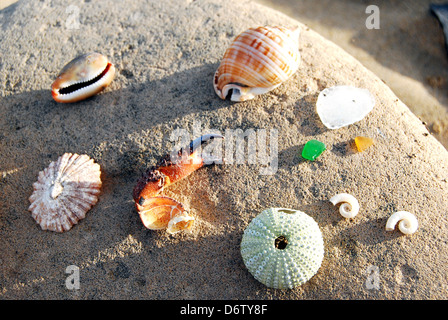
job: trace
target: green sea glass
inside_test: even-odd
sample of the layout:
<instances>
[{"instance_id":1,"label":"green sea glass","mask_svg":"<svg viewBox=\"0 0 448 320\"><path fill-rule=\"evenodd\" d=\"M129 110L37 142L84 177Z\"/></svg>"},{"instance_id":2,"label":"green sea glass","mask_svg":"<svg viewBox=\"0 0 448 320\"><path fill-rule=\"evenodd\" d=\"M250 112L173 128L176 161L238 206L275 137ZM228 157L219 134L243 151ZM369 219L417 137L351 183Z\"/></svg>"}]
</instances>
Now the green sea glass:
<instances>
[{"instance_id":1,"label":"green sea glass","mask_svg":"<svg viewBox=\"0 0 448 320\"><path fill-rule=\"evenodd\" d=\"M326 150L326 148L325 144L317 140L309 140L305 145L302 151L302 157L308 160L313 161Z\"/></svg>"}]
</instances>

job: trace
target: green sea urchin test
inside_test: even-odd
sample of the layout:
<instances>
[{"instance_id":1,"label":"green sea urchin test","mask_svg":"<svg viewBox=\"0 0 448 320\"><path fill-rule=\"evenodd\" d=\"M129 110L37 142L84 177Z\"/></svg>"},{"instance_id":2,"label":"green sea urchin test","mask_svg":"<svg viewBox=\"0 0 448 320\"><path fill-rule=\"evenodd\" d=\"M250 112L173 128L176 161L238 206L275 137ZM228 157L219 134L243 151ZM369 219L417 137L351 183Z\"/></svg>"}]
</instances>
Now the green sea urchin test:
<instances>
[{"instance_id":1,"label":"green sea urchin test","mask_svg":"<svg viewBox=\"0 0 448 320\"><path fill-rule=\"evenodd\" d=\"M291 289L306 282L318 272L324 255L324 247L322 235L318 225L312 217L298 210L279 208L270 208L262 212L250 222L243 234L241 245L241 252L245 265L253 276L268 287L280 289Z\"/></svg>"}]
</instances>

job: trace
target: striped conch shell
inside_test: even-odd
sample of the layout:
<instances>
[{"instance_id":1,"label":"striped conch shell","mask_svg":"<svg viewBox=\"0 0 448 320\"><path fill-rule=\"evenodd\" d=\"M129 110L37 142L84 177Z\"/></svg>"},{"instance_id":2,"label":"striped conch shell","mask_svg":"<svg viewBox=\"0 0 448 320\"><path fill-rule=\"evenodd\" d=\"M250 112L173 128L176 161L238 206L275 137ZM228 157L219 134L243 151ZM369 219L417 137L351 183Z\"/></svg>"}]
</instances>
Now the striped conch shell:
<instances>
[{"instance_id":1,"label":"striped conch shell","mask_svg":"<svg viewBox=\"0 0 448 320\"><path fill-rule=\"evenodd\" d=\"M222 99L230 98L231 101L243 101L252 99L257 95L266 93L275 88L288 79L297 71L300 60L299 46L298 41L300 30L299 28L291 29L283 27L266 27L251 28L238 35L225 53L220 65L217 70L214 77L214 88L217 95Z\"/></svg>"}]
</instances>

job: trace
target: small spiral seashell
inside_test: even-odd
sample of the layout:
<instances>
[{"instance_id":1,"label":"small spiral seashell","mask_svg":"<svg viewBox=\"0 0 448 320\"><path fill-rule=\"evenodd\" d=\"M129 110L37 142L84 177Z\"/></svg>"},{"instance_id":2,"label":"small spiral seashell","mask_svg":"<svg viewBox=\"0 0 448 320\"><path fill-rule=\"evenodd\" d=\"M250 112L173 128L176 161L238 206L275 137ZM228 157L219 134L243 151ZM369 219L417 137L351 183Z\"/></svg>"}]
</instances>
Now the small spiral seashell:
<instances>
[{"instance_id":1,"label":"small spiral seashell","mask_svg":"<svg viewBox=\"0 0 448 320\"><path fill-rule=\"evenodd\" d=\"M158 230L165 229L169 234L174 234L182 230L187 230L191 229L195 219L185 210L182 204L169 197L161 196L152 197L145 200L145 204L139 212L140 217L145 227L152 230Z\"/></svg>"},{"instance_id":2,"label":"small spiral seashell","mask_svg":"<svg viewBox=\"0 0 448 320\"><path fill-rule=\"evenodd\" d=\"M85 99L98 93L108 86L114 78L115 72L115 68L113 64L109 62L105 56L99 53L94 52L81 55L71 61L62 69L57 78L52 85L52 95L55 101L62 103L67 103L76 102Z\"/></svg>"},{"instance_id":3,"label":"small spiral seashell","mask_svg":"<svg viewBox=\"0 0 448 320\"><path fill-rule=\"evenodd\" d=\"M39 173L38 181L33 184L34 191L29 199L31 203L29 208L33 217L43 230L49 230L57 232L62 232L70 230L74 224L76 224L85 217L86 212L97 203L102 183L100 177L100 166L93 161L89 156L69 153L64 153L57 161L53 162L45 169Z\"/></svg>"},{"instance_id":4,"label":"small spiral seashell","mask_svg":"<svg viewBox=\"0 0 448 320\"><path fill-rule=\"evenodd\" d=\"M270 208L262 212L250 222L244 232L241 244L241 253L245 264L251 274L259 281L271 288L286 289L291 289L306 282L318 272L324 255L324 245L322 235L318 225L312 217L298 210L279 208Z\"/></svg>"},{"instance_id":5,"label":"small spiral seashell","mask_svg":"<svg viewBox=\"0 0 448 320\"><path fill-rule=\"evenodd\" d=\"M342 203L340 206L339 211L342 216L346 218L353 218L358 214L360 207L358 200L353 196L349 194L345 193L341 193L334 196L330 199L330 202L334 205L338 205L336 204Z\"/></svg>"},{"instance_id":6,"label":"small spiral seashell","mask_svg":"<svg viewBox=\"0 0 448 320\"><path fill-rule=\"evenodd\" d=\"M300 29L298 27L294 29L290 29L282 27L266 27L251 28L238 35L225 53L220 65L217 70L214 77L214 88L216 93L221 99L225 99L229 97L233 101L244 101L254 98L256 95L265 93L275 88L288 79L297 71L300 60L299 46L298 41Z\"/></svg>"},{"instance_id":7,"label":"small spiral seashell","mask_svg":"<svg viewBox=\"0 0 448 320\"><path fill-rule=\"evenodd\" d=\"M401 232L408 235L416 232L418 227L418 221L416 217L412 213L405 211L398 211L391 215L388 219L386 223L386 231L393 231L398 222L398 227Z\"/></svg>"}]
</instances>

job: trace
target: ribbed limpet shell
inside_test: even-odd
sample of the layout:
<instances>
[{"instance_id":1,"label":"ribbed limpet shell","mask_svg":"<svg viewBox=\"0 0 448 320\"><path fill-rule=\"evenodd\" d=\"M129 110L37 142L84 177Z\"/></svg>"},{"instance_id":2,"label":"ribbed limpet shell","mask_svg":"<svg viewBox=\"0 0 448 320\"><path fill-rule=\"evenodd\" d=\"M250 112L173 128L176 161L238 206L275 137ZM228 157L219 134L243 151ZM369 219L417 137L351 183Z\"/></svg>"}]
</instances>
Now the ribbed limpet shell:
<instances>
[{"instance_id":1,"label":"ribbed limpet shell","mask_svg":"<svg viewBox=\"0 0 448 320\"><path fill-rule=\"evenodd\" d=\"M38 174L38 181L33 184L34 191L29 199L31 203L29 210L36 222L40 225L43 230L49 230L57 232L62 232L70 230L75 223L76 225L97 202L102 184L100 177L101 172L99 164L94 163L93 159L86 155L81 155L69 153L64 153L57 161L51 162L49 166Z\"/></svg>"},{"instance_id":2,"label":"ribbed limpet shell","mask_svg":"<svg viewBox=\"0 0 448 320\"><path fill-rule=\"evenodd\" d=\"M91 52L77 57L71 61L62 69L57 78L52 85L52 95L55 101L63 103L67 103L76 102L85 99L98 93L108 86L114 78L115 72L115 67L108 60L105 56L99 53Z\"/></svg>"},{"instance_id":3,"label":"ribbed limpet shell","mask_svg":"<svg viewBox=\"0 0 448 320\"><path fill-rule=\"evenodd\" d=\"M318 225L314 219L303 212L297 210L281 208L270 208L262 212L252 220L244 232L241 244L241 252L245 265L253 276L268 287L280 289L291 289L306 282L316 274L321 265L324 255L324 244L321 232Z\"/></svg>"}]
</instances>

